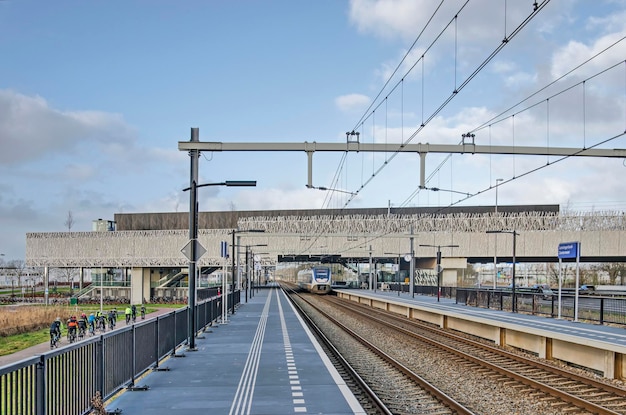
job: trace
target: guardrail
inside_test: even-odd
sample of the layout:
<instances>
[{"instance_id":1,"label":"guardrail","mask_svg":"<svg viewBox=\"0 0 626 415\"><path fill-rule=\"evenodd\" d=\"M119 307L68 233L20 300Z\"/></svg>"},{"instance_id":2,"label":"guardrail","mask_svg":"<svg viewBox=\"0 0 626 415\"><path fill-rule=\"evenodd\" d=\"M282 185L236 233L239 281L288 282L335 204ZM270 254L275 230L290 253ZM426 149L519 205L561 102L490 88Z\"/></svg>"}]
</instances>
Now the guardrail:
<instances>
[{"instance_id":1,"label":"guardrail","mask_svg":"<svg viewBox=\"0 0 626 415\"><path fill-rule=\"evenodd\" d=\"M579 319L598 322L602 324L608 323L613 324L626 325L626 298L602 297L595 295L579 295L578 315ZM512 290L499 290L473 289L456 288L456 303L472 306L508 311L512 311ZM518 312L554 317L558 317L558 296L555 294L546 299L542 293L516 292L516 307ZM561 317L571 319L575 318L575 295L561 295Z\"/></svg>"},{"instance_id":2,"label":"guardrail","mask_svg":"<svg viewBox=\"0 0 626 415\"><path fill-rule=\"evenodd\" d=\"M13 364L0 367L0 414L23 415L84 415L94 410L92 400L98 392L104 401L125 388L136 388L135 380L148 371L156 369L164 358L175 355L177 349L186 343L189 336L188 317L189 308L185 307L175 311L81 341ZM212 297L196 305L196 333L213 323L221 314L220 297ZM240 303L240 291L235 291L235 302Z\"/></svg>"}]
</instances>

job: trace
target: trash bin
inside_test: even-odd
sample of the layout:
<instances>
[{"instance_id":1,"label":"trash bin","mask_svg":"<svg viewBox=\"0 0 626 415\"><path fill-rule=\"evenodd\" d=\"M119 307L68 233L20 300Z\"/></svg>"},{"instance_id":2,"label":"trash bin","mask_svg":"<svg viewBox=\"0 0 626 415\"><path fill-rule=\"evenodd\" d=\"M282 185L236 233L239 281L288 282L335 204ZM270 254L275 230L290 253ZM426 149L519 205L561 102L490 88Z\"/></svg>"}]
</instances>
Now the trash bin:
<instances>
[{"instance_id":1,"label":"trash bin","mask_svg":"<svg viewBox=\"0 0 626 415\"><path fill-rule=\"evenodd\" d=\"M70 300L70 305L74 306L77 305L78 301L77 297L71 297Z\"/></svg>"}]
</instances>

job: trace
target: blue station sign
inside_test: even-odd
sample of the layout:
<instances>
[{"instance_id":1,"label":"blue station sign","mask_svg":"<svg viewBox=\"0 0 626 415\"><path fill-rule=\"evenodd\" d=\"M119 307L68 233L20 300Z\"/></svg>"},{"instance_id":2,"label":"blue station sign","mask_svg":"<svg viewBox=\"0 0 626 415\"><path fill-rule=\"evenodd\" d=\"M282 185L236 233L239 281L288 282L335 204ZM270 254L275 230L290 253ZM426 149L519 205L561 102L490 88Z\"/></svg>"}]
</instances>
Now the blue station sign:
<instances>
[{"instance_id":1,"label":"blue station sign","mask_svg":"<svg viewBox=\"0 0 626 415\"><path fill-rule=\"evenodd\" d=\"M558 249L558 258L562 259L573 258L577 258L579 254L580 242L568 242L559 244Z\"/></svg>"}]
</instances>

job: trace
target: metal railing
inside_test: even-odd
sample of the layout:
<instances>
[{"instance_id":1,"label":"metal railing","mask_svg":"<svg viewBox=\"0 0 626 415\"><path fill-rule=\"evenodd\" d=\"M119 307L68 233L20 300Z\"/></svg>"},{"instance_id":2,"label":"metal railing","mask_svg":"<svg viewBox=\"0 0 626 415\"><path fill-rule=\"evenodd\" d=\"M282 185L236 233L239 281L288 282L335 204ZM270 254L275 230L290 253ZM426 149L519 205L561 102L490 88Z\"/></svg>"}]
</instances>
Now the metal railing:
<instances>
[{"instance_id":1,"label":"metal railing","mask_svg":"<svg viewBox=\"0 0 626 415\"><path fill-rule=\"evenodd\" d=\"M608 323L626 325L626 298L620 298L585 295L579 295L579 319L590 321L596 321L602 324ZM456 288L456 303L465 305L507 311L512 311L512 290L496 290ZM516 308L518 312L553 317L558 317L558 295L546 296L540 293L516 292ZM575 295L561 295L561 318L575 319Z\"/></svg>"},{"instance_id":2,"label":"metal railing","mask_svg":"<svg viewBox=\"0 0 626 415\"><path fill-rule=\"evenodd\" d=\"M185 307L161 316L149 319L54 350L0 368L0 413L8 415L84 415L93 411L92 400L98 391L104 401L123 389L135 387L135 380L149 370L156 369L164 358L174 355L179 347L185 344L189 336L188 319L189 308ZM220 297L212 297L196 304L195 334L213 323L221 314ZM236 304L240 302L240 292L236 291L234 296Z\"/></svg>"},{"instance_id":3,"label":"metal railing","mask_svg":"<svg viewBox=\"0 0 626 415\"><path fill-rule=\"evenodd\" d=\"M438 291L441 298L456 299L456 304L506 311L512 311L512 291L508 289L463 288L459 287L441 286ZM626 298L594 295L579 295L578 316L580 320L594 321L603 324L617 324L626 326ZM554 318L558 317L558 296L531 292L521 287L516 293L516 308L517 312L535 315L541 315ZM571 294L561 294L561 317L567 319L575 319L575 296ZM379 283L377 289L381 290L402 293L409 293L409 284L393 282ZM438 286L414 285L414 294L419 295L437 296Z\"/></svg>"}]
</instances>

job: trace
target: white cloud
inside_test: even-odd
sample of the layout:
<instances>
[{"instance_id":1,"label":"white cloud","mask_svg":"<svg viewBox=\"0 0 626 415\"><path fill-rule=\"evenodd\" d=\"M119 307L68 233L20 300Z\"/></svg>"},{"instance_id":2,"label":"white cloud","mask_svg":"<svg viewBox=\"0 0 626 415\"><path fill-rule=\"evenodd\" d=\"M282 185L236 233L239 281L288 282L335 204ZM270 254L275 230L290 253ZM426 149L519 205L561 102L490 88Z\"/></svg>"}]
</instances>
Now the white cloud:
<instances>
[{"instance_id":1,"label":"white cloud","mask_svg":"<svg viewBox=\"0 0 626 415\"><path fill-rule=\"evenodd\" d=\"M337 108L344 112L361 111L365 110L371 101L369 97L361 94L349 94L347 95L340 96L335 99L335 104Z\"/></svg>"},{"instance_id":2,"label":"white cloud","mask_svg":"<svg viewBox=\"0 0 626 415\"><path fill-rule=\"evenodd\" d=\"M74 163L66 166L64 170L62 171L61 176L67 179L74 181L82 181L90 179L96 174L96 172L93 166L89 164L82 164Z\"/></svg>"},{"instance_id":3,"label":"white cloud","mask_svg":"<svg viewBox=\"0 0 626 415\"><path fill-rule=\"evenodd\" d=\"M553 78L558 78L595 55L619 41L617 45L612 47L606 52L594 59L576 72L577 77L582 77L590 75L610 65L622 61L626 53L626 40L622 40L626 34L626 30L623 26L620 31L605 35L588 43L584 43L577 41L570 41L564 46L554 53L551 60L551 74Z\"/></svg>"},{"instance_id":4,"label":"white cloud","mask_svg":"<svg viewBox=\"0 0 626 415\"><path fill-rule=\"evenodd\" d=\"M301 189L296 189L292 186L278 187L273 187L261 189L252 189L236 191L218 192L210 195L202 194L200 202L200 210L223 211L229 211L233 206L238 210L261 210L302 209L323 208L325 199L330 192L307 188L303 185ZM188 200L177 200L167 199L167 205L173 208L176 206L180 212L188 209ZM162 205L154 211L164 211L164 206Z\"/></svg>"},{"instance_id":5,"label":"white cloud","mask_svg":"<svg viewBox=\"0 0 626 415\"><path fill-rule=\"evenodd\" d=\"M532 73L522 70L516 62L500 60L498 60L491 65L491 71L496 74L502 77L505 85L510 88L522 88L533 84L537 81L537 77L536 73Z\"/></svg>"},{"instance_id":6,"label":"white cloud","mask_svg":"<svg viewBox=\"0 0 626 415\"><path fill-rule=\"evenodd\" d=\"M426 1L404 0L352 0L350 3L350 19L360 32L365 33L372 33L378 36L387 38L399 36L414 36L416 31L417 23L423 19Z\"/></svg>"},{"instance_id":7,"label":"white cloud","mask_svg":"<svg viewBox=\"0 0 626 415\"><path fill-rule=\"evenodd\" d=\"M494 36L504 36L505 18L505 12L509 32L533 10L524 2L508 2L506 9L504 4L490 0L480 0L472 2L468 7L463 7L465 2L461 0L445 2L429 24L430 30L425 30L425 38L431 39L438 35L440 30L457 16L459 40L475 42L481 42ZM350 0L349 19L361 33L369 34L386 39L399 38L406 40L413 40L423 29L437 8L439 3L428 0ZM450 24L449 30L444 36L450 41L454 41L454 24ZM429 39L424 44L430 43Z\"/></svg>"},{"instance_id":8,"label":"white cloud","mask_svg":"<svg viewBox=\"0 0 626 415\"><path fill-rule=\"evenodd\" d=\"M56 154L73 150L79 146L91 142L98 142L105 148L118 142L128 140L134 136L132 128L128 126L120 115L94 111L66 112L50 107L46 100L39 96L30 97L8 90L0 90L0 164L15 164L26 161L38 159L44 155Z\"/></svg>"}]
</instances>

